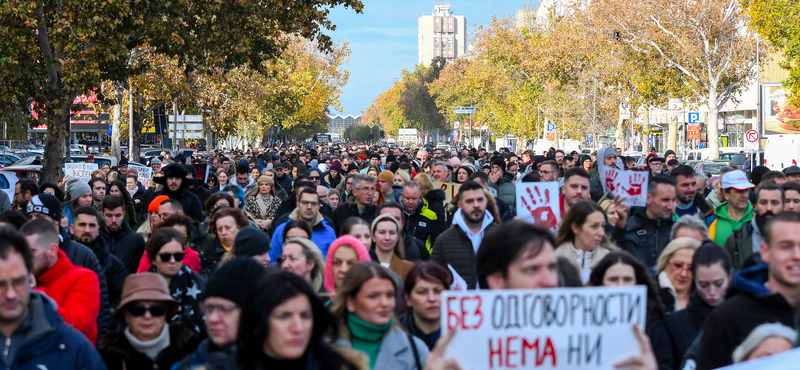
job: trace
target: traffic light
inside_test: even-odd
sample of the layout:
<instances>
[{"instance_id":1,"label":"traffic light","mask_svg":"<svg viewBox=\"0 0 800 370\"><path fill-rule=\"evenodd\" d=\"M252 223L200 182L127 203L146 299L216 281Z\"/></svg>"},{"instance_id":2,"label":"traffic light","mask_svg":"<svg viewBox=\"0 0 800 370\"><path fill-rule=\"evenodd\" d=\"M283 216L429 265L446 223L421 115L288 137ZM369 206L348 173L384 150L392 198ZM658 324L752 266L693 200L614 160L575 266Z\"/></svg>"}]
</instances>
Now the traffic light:
<instances>
[{"instance_id":1,"label":"traffic light","mask_svg":"<svg viewBox=\"0 0 800 370\"><path fill-rule=\"evenodd\" d=\"M447 106L445 106L443 107L444 113L447 113Z\"/></svg>"},{"instance_id":2,"label":"traffic light","mask_svg":"<svg viewBox=\"0 0 800 370\"><path fill-rule=\"evenodd\" d=\"M385 133L382 129L380 132L380 138L383 139L385 138Z\"/></svg>"}]
</instances>

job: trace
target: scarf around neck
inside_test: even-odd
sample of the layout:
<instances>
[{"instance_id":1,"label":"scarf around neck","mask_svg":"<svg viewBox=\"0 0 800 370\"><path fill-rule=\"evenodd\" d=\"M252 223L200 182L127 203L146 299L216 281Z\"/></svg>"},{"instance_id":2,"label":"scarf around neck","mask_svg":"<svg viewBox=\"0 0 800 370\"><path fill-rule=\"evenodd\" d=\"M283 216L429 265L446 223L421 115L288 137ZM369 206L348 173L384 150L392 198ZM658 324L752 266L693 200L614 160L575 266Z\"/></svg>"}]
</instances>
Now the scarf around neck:
<instances>
[{"instance_id":1,"label":"scarf around neck","mask_svg":"<svg viewBox=\"0 0 800 370\"><path fill-rule=\"evenodd\" d=\"M347 319L347 324L351 334L351 341L353 348L363 351L369 356L370 368L374 368L382 343L383 338L385 334L390 328L392 324L392 319L386 325L375 325L365 322L354 315L348 312Z\"/></svg>"},{"instance_id":2,"label":"scarf around neck","mask_svg":"<svg viewBox=\"0 0 800 370\"><path fill-rule=\"evenodd\" d=\"M142 341L136 338L132 333L129 327L124 330L124 335L131 345L135 350L146 355L151 360L155 360L159 353L170 346L169 327L170 326L165 322L161 332L155 339L148 341Z\"/></svg>"}]
</instances>

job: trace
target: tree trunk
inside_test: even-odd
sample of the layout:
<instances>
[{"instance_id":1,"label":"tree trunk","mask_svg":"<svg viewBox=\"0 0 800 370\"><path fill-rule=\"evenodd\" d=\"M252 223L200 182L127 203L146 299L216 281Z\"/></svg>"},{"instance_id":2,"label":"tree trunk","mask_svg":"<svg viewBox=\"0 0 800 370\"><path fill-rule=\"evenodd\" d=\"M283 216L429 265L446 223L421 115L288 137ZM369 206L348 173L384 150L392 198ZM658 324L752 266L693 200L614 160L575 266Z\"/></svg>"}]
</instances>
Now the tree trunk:
<instances>
[{"instance_id":1,"label":"tree trunk","mask_svg":"<svg viewBox=\"0 0 800 370\"><path fill-rule=\"evenodd\" d=\"M718 102L717 83L712 83L709 92L707 105L708 109L706 120L707 125L709 156L707 157L711 160L715 160L719 158L719 144L718 140L719 136L718 129Z\"/></svg>"},{"instance_id":2,"label":"tree trunk","mask_svg":"<svg viewBox=\"0 0 800 370\"><path fill-rule=\"evenodd\" d=\"M643 118L642 129L642 142L644 148L646 146L649 150L650 131L649 108L646 104L642 106L643 113L642 118Z\"/></svg>"},{"instance_id":3,"label":"tree trunk","mask_svg":"<svg viewBox=\"0 0 800 370\"><path fill-rule=\"evenodd\" d=\"M130 150L130 161L140 162L140 144L142 141L143 115L139 113L135 110L131 110L132 114L131 119L129 124L132 126L131 131L131 137L135 145ZM140 110L142 106L142 97L137 89L129 98L135 100Z\"/></svg>"},{"instance_id":4,"label":"tree trunk","mask_svg":"<svg viewBox=\"0 0 800 370\"><path fill-rule=\"evenodd\" d=\"M674 151L676 150L677 142L678 118L677 116L673 116L669 118L668 137L668 148Z\"/></svg>"},{"instance_id":5,"label":"tree trunk","mask_svg":"<svg viewBox=\"0 0 800 370\"><path fill-rule=\"evenodd\" d=\"M620 118L618 121L616 131L616 146L622 148L623 151L626 151L626 143L624 139L625 135L624 129L625 127L624 123L624 119Z\"/></svg>"},{"instance_id":6,"label":"tree trunk","mask_svg":"<svg viewBox=\"0 0 800 370\"><path fill-rule=\"evenodd\" d=\"M124 90L123 83L119 81L114 81L115 97L115 103L113 107L113 118L111 142L111 156L116 158L119 162L121 158L120 151L121 142L120 144L121 135L122 115L122 105Z\"/></svg>"}]
</instances>

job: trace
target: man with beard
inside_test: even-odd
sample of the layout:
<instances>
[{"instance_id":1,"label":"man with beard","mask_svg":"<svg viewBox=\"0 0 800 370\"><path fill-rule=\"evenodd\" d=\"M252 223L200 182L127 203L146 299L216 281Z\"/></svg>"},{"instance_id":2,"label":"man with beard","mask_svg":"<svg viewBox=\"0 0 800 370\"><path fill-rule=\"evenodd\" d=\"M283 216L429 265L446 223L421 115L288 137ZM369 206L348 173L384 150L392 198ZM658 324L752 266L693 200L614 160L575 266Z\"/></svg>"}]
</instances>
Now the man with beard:
<instances>
[{"instance_id":1,"label":"man with beard","mask_svg":"<svg viewBox=\"0 0 800 370\"><path fill-rule=\"evenodd\" d=\"M88 183L92 191L93 200L92 204L96 209L100 209L101 203L105 197L107 185L106 181L103 178L95 177L90 179Z\"/></svg>"},{"instance_id":2,"label":"man with beard","mask_svg":"<svg viewBox=\"0 0 800 370\"><path fill-rule=\"evenodd\" d=\"M767 221L771 219L776 215L782 212L784 204L785 198L784 190L778 184L767 184L759 187L757 193L757 201L754 207L756 214L750 221L744 224L739 228L733 231L732 235L728 237L723 246L731 258L733 270L739 270L743 266L745 261L753 254L757 252L759 247L764 241L763 235Z\"/></svg>"},{"instance_id":3,"label":"man with beard","mask_svg":"<svg viewBox=\"0 0 800 370\"><path fill-rule=\"evenodd\" d=\"M141 258L144 252L144 238L133 231L125 220L125 208L123 199L117 196L108 196L103 201L101 205L101 211L104 224L99 231L100 236L105 242L108 247L110 252L122 261L130 273L136 273Z\"/></svg>"},{"instance_id":4,"label":"man with beard","mask_svg":"<svg viewBox=\"0 0 800 370\"><path fill-rule=\"evenodd\" d=\"M694 169L687 165L677 165L670 173L670 177L675 184L676 200L676 205L675 212L679 217L686 215L700 216L708 213L711 209L710 205L706 202L704 197L697 192L697 184L696 173Z\"/></svg>"},{"instance_id":5,"label":"man with beard","mask_svg":"<svg viewBox=\"0 0 800 370\"><path fill-rule=\"evenodd\" d=\"M455 270L466 282L469 289L475 289L478 278L475 256L486 232L497 226L493 216L486 209L488 205L483 186L473 181L469 181L462 184L458 193L458 202L459 210L454 214L452 226L438 236L434 243L430 260L447 269L450 264Z\"/></svg>"},{"instance_id":6,"label":"man with beard","mask_svg":"<svg viewBox=\"0 0 800 370\"><path fill-rule=\"evenodd\" d=\"M675 192L674 183L667 177L659 176L650 178L648 186L645 207L635 207L629 213L630 207L622 203L622 196L617 196L614 202L620 217L612 232L612 240L621 248L631 253L648 267L655 266L658 258L670 240L671 230L674 222Z\"/></svg>"},{"instance_id":7,"label":"man with beard","mask_svg":"<svg viewBox=\"0 0 800 370\"><path fill-rule=\"evenodd\" d=\"M152 178L155 183L164 185L163 190L155 193L154 196L166 195L170 198L179 200L183 206L185 215L192 217L195 221L204 221L202 204L197 196L190 191L190 187L198 182L195 179L187 178L187 170L183 165L175 163L169 165L162 170L163 176Z\"/></svg>"},{"instance_id":8,"label":"man with beard","mask_svg":"<svg viewBox=\"0 0 800 370\"><path fill-rule=\"evenodd\" d=\"M15 191L13 199L13 209L22 210L24 213L27 208L28 203L33 197L39 193L38 186L36 186L35 182L27 178L22 178L16 183L15 187Z\"/></svg>"},{"instance_id":9,"label":"man with beard","mask_svg":"<svg viewBox=\"0 0 800 370\"><path fill-rule=\"evenodd\" d=\"M83 206L76 209L73 216L73 222L70 228L70 233L74 239L90 248L94 253L104 271L104 276L108 286L109 305L107 318L109 327L112 323L114 309L119 305L125 280L128 274L128 270L119 258L110 253L109 249L104 239L99 237L102 221L100 213L90 206Z\"/></svg>"},{"instance_id":10,"label":"man with beard","mask_svg":"<svg viewBox=\"0 0 800 370\"><path fill-rule=\"evenodd\" d=\"M748 190L756 187L747 180L746 176L742 170L735 170L723 175L721 182L721 191L726 201L720 204L714 208L713 212L706 216L705 221L708 227L711 239L719 245L723 245L728 237L732 235L733 231L738 229L744 224L750 222L753 217L753 208L749 200L749 195ZM765 184L762 178L762 186Z\"/></svg>"}]
</instances>

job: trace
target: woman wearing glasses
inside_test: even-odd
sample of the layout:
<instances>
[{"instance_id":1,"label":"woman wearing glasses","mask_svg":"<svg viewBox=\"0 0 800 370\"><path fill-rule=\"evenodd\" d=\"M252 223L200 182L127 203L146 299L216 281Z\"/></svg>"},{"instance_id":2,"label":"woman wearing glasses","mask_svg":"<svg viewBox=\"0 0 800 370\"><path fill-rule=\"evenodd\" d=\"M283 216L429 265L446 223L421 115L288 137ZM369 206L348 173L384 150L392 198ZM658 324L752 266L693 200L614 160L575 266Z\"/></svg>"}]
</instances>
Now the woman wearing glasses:
<instances>
[{"instance_id":1,"label":"woman wearing glasses","mask_svg":"<svg viewBox=\"0 0 800 370\"><path fill-rule=\"evenodd\" d=\"M684 309L688 304L690 299L693 281L692 266L692 262L695 251L700 247L701 243L695 239L690 237L681 237L673 240L667 245L661 253L657 261L656 270L657 281L660 289L660 297L665 307L667 313Z\"/></svg>"},{"instance_id":2,"label":"woman wearing glasses","mask_svg":"<svg viewBox=\"0 0 800 370\"><path fill-rule=\"evenodd\" d=\"M115 313L115 319L126 326L125 330L108 333L98 344L97 348L109 370L126 369L167 369L195 349L200 341L197 334L178 321L167 326L168 317L175 316L180 306L170 295L167 282L161 275L149 273L128 276L124 284L121 301Z\"/></svg>"},{"instance_id":3,"label":"woman wearing glasses","mask_svg":"<svg viewBox=\"0 0 800 370\"><path fill-rule=\"evenodd\" d=\"M152 266L149 271L159 274L167 281L170 294L178 303L177 314L168 316L168 322L180 321L196 333L201 333L205 330L205 326L198 299L205 286L205 280L198 274L183 264L185 240L185 236L175 229L170 227L157 230L150 238L146 246L146 250Z\"/></svg>"}]
</instances>

